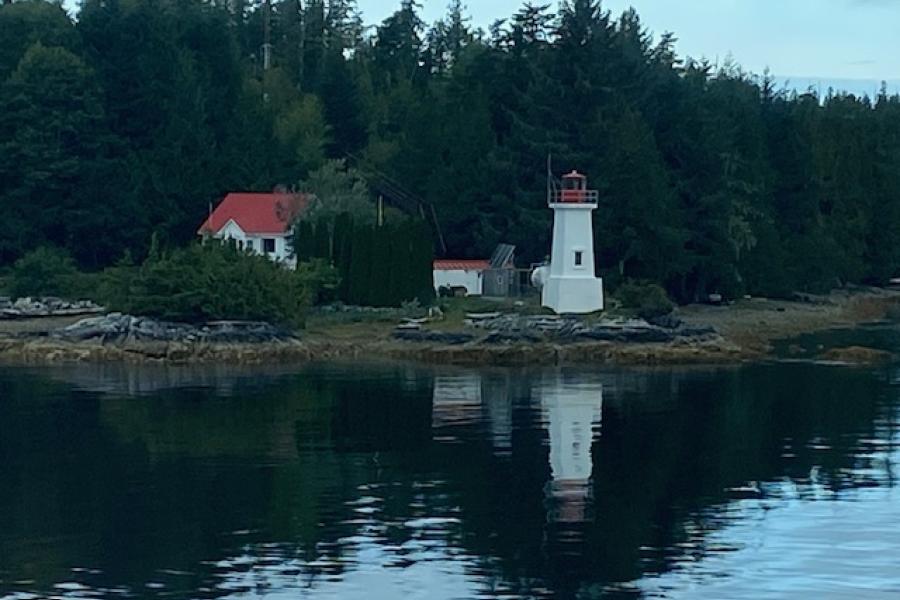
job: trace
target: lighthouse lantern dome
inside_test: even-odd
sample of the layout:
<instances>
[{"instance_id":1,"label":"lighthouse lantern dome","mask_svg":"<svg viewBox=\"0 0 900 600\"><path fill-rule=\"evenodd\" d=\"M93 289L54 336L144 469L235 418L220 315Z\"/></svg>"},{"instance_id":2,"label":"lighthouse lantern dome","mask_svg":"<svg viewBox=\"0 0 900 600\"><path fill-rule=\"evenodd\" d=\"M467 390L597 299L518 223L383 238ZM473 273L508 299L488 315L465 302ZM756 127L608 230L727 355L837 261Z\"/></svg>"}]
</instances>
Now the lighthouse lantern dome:
<instances>
[{"instance_id":1,"label":"lighthouse lantern dome","mask_svg":"<svg viewBox=\"0 0 900 600\"><path fill-rule=\"evenodd\" d=\"M558 201L565 203L591 203L597 201L597 192L594 190L588 190L586 176L574 170L566 175L563 175L561 189L558 195Z\"/></svg>"}]
</instances>

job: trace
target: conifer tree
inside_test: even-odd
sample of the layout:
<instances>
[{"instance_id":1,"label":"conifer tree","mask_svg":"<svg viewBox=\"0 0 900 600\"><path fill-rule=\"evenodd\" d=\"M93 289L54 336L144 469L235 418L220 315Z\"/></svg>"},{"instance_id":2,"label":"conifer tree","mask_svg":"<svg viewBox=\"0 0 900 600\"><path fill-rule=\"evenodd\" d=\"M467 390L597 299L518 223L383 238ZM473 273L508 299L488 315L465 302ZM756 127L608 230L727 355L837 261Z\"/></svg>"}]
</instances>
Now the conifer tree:
<instances>
[{"instance_id":1,"label":"conifer tree","mask_svg":"<svg viewBox=\"0 0 900 600\"><path fill-rule=\"evenodd\" d=\"M340 300L347 302L348 298L349 283L351 274L352 249L354 229L352 217L349 213L342 213L335 219L333 239L334 251L333 263L337 270L340 281L337 293Z\"/></svg>"},{"instance_id":2,"label":"conifer tree","mask_svg":"<svg viewBox=\"0 0 900 600\"><path fill-rule=\"evenodd\" d=\"M332 260L331 227L330 221L325 218L321 218L316 221L314 229L313 256L316 258L320 258L330 262Z\"/></svg>"},{"instance_id":3,"label":"conifer tree","mask_svg":"<svg viewBox=\"0 0 900 600\"><path fill-rule=\"evenodd\" d=\"M372 297L372 279L373 229L370 225L354 224L351 253L352 257L349 271L347 297L348 302L355 305L370 305Z\"/></svg>"},{"instance_id":4,"label":"conifer tree","mask_svg":"<svg viewBox=\"0 0 900 600\"><path fill-rule=\"evenodd\" d=\"M304 262L316 257L316 248L315 233L312 222L306 220L302 220L295 224L292 239L292 249L295 256L299 262Z\"/></svg>"}]
</instances>

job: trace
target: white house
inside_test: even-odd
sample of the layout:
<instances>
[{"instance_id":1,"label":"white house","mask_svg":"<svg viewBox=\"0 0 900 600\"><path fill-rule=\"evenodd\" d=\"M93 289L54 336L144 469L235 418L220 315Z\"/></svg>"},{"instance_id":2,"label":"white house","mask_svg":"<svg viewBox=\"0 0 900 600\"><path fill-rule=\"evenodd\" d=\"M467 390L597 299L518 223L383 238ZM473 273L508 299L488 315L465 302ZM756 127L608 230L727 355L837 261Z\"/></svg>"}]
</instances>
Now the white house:
<instances>
[{"instance_id":1,"label":"white house","mask_svg":"<svg viewBox=\"0 0 900 600\"><path fill-rule=\"evenodd\" d=\"M433 266L433 275L435 291L439 293L442 287L451 288L464 288L467 295L479 296L483 294L484 284L484 275L491 267L489 260L462 260L448 259L446 260L435 260Z\"/></svg>"},{"instance_id":2,"label":"white house","mask_svg":"<svg viewBox=\"0 0 900 600\"><path fill-rule=\"evenodd\" d=\"M198 231L198 235L225 240L233 240L238 246L269 257L274 261L294 266L295 262L291 255L289 241L292 234L292 222L306 207L308 199L302 195L283 193L229 193L212 212Z\"/></svg>"}]
</instances>

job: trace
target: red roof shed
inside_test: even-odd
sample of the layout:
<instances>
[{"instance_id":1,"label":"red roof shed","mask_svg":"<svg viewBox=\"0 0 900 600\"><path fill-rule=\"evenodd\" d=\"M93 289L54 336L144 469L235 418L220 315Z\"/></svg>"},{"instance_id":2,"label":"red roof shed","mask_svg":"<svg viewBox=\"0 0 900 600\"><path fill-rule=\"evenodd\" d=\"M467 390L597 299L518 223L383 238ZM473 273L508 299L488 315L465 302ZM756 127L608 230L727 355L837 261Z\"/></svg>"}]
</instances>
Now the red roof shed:
<instances>
[{"instance_id":1,"label":"red roof shed","mask_svg":"<svg viewBox=\"0 0 900 600\"><path fill-rule=\"evenodd\" d=\"M482 271L490 269L490 261L486 260L467 260L445 259L439 259L434 261L433 268L436 270L471 270Z\"/></svg>"}]
</instances>

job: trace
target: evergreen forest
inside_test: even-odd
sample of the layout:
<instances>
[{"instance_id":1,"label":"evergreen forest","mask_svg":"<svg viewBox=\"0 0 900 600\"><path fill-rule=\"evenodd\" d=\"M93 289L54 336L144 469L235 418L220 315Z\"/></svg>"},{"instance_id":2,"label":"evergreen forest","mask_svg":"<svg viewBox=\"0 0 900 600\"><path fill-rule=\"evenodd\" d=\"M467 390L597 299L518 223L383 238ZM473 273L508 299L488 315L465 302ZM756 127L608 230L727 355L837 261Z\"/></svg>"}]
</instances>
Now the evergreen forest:
<instances>
[{"instance_id":1,"label":"evergreen forest","mask_svg":"<svg viewBox=\"0 0 900 600\"><path fill-rule=\"evenodd\" d=\"M191 243L210 206L230 191L269 191L280 185L295 188L338 158L345 167L388 178L436 214L435 252L454 258L485 258L501 242L517 245L520 267L543 260L549 250L552 213L545 204L548 155L556 174L576 168L585 173L602 198L595 219L598 272L613 286L628 280L656 282L681 303L711 294L780 296L855 283L882 284L900 271L900 97L882 93L873 98L781 90L767 74L749 74L730 61L720 65L675 55L676 33L649 34L635 11L612 15L598 0L563 0L558 6L532 3L483 29L473 25L461 0L452 0L443 19L425 24L415 0L403 0L382 23L365 23L352 0L84 0L73 15L51 1L28 0L0 5L0 266L9 265L37 247L64 249L82 270L103 270L127 254L143 261L154 237L173 249ZM391 256L372 235L373 252Z\"/></svg>"}]
</instances>

